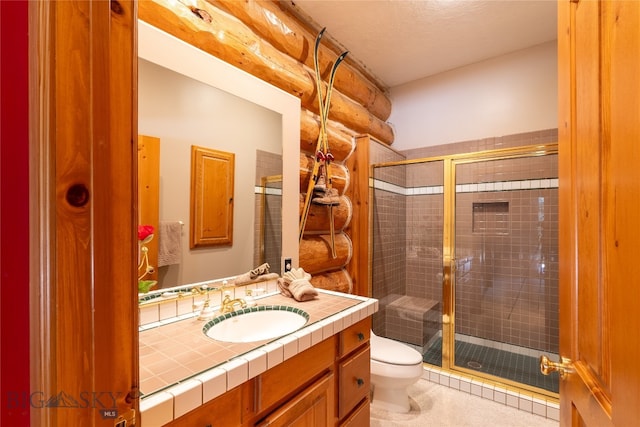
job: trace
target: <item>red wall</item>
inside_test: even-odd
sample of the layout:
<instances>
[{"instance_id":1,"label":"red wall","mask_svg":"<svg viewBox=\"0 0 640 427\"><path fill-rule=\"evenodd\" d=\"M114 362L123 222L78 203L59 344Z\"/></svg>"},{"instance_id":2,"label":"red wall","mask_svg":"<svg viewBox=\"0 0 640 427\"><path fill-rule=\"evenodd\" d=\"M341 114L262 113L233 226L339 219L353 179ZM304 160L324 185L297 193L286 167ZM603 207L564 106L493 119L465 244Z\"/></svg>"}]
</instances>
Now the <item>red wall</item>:
<instances>
[{"instance_id":1,"label":"red wall","mask_svg":"<svg viewBox=\"0 0 640 427\"><path fill-rule=\"evenodd\" d=\"M0 196L0 400L0 426L29 426L29 404L25 398L29 393L29 231L28 112L28 0L4 1L0 0Z\"/></svg>"}]
</instances>

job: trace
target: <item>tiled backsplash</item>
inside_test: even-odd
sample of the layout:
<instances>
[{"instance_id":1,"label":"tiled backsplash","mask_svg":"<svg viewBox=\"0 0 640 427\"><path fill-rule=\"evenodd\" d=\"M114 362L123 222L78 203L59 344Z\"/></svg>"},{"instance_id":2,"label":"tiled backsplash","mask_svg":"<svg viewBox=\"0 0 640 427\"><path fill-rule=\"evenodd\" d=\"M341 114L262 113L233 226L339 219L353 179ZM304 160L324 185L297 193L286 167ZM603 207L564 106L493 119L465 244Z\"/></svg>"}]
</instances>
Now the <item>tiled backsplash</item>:
<instances>
[{"instance_id":1,"label":"tiled backsplash","mask_svg":"<svg viewBox=\"0 0 640 427\"><path fill-rule=\"evenodd\" d=\"M151 327L156 327L161 322L168 322L183 319L195 315L196 310L193 306L210 299L209 306L219 306L222 299L222 291L218 290L212 290L207 294L193 294L190 292L179 293L180 296L172 295L169 297L162 297L162 293L158 293L156 298L151 299L144 304L139 305L139 325L141 330ZM271 293L278 290L276 278L275 279L239 286L233 286L223 289L231 293L231 298L244 298L247 290L263 289L265 293ZM207 283L212 289L218 288L223 285L220 281ZM200 287L206 283L198 283L187 287L186 290Z\"/></svg>"}]
</instances>

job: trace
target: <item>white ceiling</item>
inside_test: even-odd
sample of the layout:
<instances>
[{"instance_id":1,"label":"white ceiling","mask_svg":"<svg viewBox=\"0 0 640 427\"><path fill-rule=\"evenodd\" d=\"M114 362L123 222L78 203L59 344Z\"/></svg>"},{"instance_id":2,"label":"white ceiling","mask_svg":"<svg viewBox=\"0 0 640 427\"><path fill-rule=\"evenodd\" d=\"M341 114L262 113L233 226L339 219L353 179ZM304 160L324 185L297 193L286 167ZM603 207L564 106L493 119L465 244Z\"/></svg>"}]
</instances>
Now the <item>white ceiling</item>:
<instances>
[{"instance_id":1,"label":"white ceiling","mask_svg":"<svg viewBox=\"0 0 640 427\"><path fill-rule=\"evenodd\" d=\"M313 20L319 27L327 27L326 34L350 51L350 56L359 62L385 85L392 87L428 76L557 39L557 6L555 0L309 0L293 0L292 7Z\"/></svg>"}]
</instances>

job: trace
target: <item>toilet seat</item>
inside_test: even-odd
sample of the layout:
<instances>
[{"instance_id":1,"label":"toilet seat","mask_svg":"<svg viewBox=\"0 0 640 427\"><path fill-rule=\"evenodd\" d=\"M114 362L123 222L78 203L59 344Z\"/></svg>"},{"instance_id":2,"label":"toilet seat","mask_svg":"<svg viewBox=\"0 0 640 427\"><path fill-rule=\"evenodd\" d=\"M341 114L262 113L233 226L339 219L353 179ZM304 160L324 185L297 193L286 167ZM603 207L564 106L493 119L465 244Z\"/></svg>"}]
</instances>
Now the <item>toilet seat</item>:
<instances>
[{"instance_id":1,"label":"toilet seat","mask_svg":"<svg viewBox=\"0 0 640 427\"><path fill-rule=\"evenodd\" d=\"M371 359L380 362L395 365L403 365L401 366L422 364L423 362L422 355L416 350L404 344L387 338L381 337L371 334L370 341Z\"/></svg>"}]
</instances>

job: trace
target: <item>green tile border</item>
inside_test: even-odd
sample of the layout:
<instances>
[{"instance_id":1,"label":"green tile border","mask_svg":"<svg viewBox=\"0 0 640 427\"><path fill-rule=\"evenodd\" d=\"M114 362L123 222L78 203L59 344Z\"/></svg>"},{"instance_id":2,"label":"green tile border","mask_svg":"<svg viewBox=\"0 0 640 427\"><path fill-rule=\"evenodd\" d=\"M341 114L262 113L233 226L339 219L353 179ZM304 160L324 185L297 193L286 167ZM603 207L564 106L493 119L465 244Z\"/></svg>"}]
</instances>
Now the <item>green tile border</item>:
<instances>
[{"instance_id":1,"label":"green tile border","mask_svg":"<svg viewBox=\"0 0 640 427\"><path fill-rule=\"evenodd\" d=\"M201 330L206 334L210 328L219 323L230 318L240 316L247 313L265 311L286 311L296 313L300 315L306 319L307 323L310 318L309 314L305 311L295 307L282 305L259 305L259 306L243 308L235 311L219 315L206 323ZM305 326L307 326L305 322Z\"/></svg>"}]
</instances>

